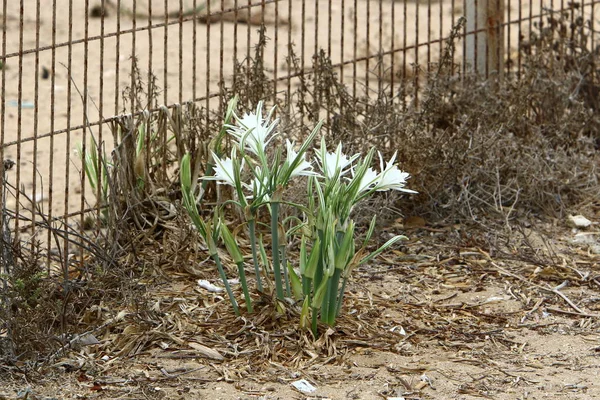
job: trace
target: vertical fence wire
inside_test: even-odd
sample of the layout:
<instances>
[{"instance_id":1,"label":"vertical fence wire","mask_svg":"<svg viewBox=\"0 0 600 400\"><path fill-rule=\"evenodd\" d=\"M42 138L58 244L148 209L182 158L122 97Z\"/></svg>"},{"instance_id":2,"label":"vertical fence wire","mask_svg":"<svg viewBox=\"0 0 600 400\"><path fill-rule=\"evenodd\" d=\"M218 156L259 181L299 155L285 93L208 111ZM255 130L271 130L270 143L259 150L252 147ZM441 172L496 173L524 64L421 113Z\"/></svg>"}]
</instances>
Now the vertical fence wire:
<instances>
[{"instance_id":1,"label":"vertical fence wire","mask_svg":"<svg viewBox=\"0 0 600 400\"><path fill-rule=\"evenodd\" d=\"M251 30L249 24L246 27L246 47L247 51L246 64L246 91L248 92L250 89L250 69L251 61L250 57L251 41ZM248 24L251 19L252 15L252 4L251 0L247 0L247 18ZM207 28L207 32L210 28L210 24ZM207 54L211 51L207 50ZM207 85L208 83L208 77L207 75ZM207 98L208 96L208 90L207 92ZM211 4L209 2L207 5Z\"/></svg>"},{"instance_id":2,"label":"vertical fence wire","mask_svg":"<svg viewBox=\"0 0 600 400\"><path fill-rule=\"evenodd\" d=\"M41 7L40 0L36 0L36 15L35 19L36 23L35 42L35 47L34 84L34 102L33 125L33 143L32 162L33 166L32 171L32 182L31 205L32 212L31 215L31 235L35 235L36 225L36 219L38 203L37 179L38 175L38 171L37 167L38 163L38 143L39 113L39 96L40 54L39 48L40 46L40 30L41 20L40 9ZM34 243L31 243L33 251Z\"/></svg>"},{"instance_id":3,"label":"vertical fence wire","mask_svg":"<svg viewBox=\"0 0 600 400\"><path fill-rule=\"evenodd\" d=\"M352 91L352 97L356 99L357 89L357 79L358 73L357 69L358 45L358 0L354 0L353 15L353 33L354 31L353 40L353 56Z\"/></svg>"},{"instance_id":4,"label":"vertical fence wire","mask_svg":"<svg viewBox=\"0 0 600 400\"><path fill-rule=\"evenodd\" d=\"M378 32L378 57L377 61L378 69L378 93L381 93L383 89L383 72L384 68L383 51L383 1L379 0L378 5L378 18L380 22Z\"/></svg>"},{"instance_id":5,"label":"vertical fence wire","mask_svg":"<svg viewBox=\"0 0 600 400\"><path fill-rule=\"evenodd\" d=\"M193 0L194 17L192 20L192 44L191 48L192 52L192 99L195 101L197 98L197 54L198 50L197 43L197 38L198 12L196 12L198 9L198 5L197 0ZM235 0L235 12L236 18L234 22L234 60L236 56L237 44L237 0ZM235 73L234 76L235 79Z\"/></svg>"},{"instance_id":6,"label":"vertical fence wire","mask_svg":"<svg viewBox=\"0 0 600 400\"><path fill-rule=\"evenodd\" d=\"M431 26L432 16L431 7L432 5L431 0L427 0L427 42L426 47L427 51L426 64L427 62L426 69L428 73L430 72L431 60L431 44L432 24Z\"/></svg>"},{"instance_id":7,"label":"vertical fence wire","mask_svg":"<svg viewBox=\"0 0 600 400\"><path fill-rule=\"evenodd\" d=\"M115 59L115 72L114 95L114 115L118 115L120 111L119 108L119 90L120 68L120 59L121 37L121 0L117 0L116 9L117 7L116 18L116 32ZM117 145L118 138L116 137L116 133L113 132L113 146Z\"/></svg>"},{"instance_id":8,"label":"vertical fence wire","mask_svg":"<svg viewBox=\"0 0 600 400\"><path fill-rule=\"evenodd\" d=\"M72 83L71 79L73 51L73 0L69 0L68 7L68 41L67 50L68 54L67 59L67 69L66 85L67 89L66 110L66 129L67 133L65 137L65 147L64 154L68 156L71 150L71 126L72 102L71 98L72 94ZM64 200L63 223L65 227L69 218L70 179L70 163L65 161L64 188ZM68 257L69 251L69 232L65 228L65 235L63 245L62 261L63 277L65 281L65 298L68 293L68 287L67 283L69 279L68 271L69 269Z\"/></svg>"},{"instance_id":9,"label":"vertical fence wire","mask_svg":"<svg viewBox=\"0 0 600 400\"><path fill-rule=\"evenodd\" d=\"M415 29L414 60L414 86L413 91L414 101L415 105L418 105L419 98L418 94L419 86L419 76L421 69L419 62L420 39L419 30L419 21L420 23L419 15L420 7L417 1L415 8Z\"/></svg>"},{"instance_id":10,"label":"vertical fence wire","mask_svg":"<svg viewBox=\"0 0 600 400\"><path fill-rule=\"evenodd\" d=\"M148 35L148 52L147 91L148 97L152 96L154 90L153 83L153 49L154 45L153 38L153 30L151 27L153 20L153 12L152 1L148 1L147 13Z\"/></svg>"},{"instance_id":11,"label":"vertical fence wire","mask_svg":"<svg viewBox=\"0 0 600 400\"><path fill-rule=\"evenodd\" d=\"M407 81L407 48L408 44L407 40L408 34L408 23L405 22L408 21L408 9L407 0L403 0L403 30L402 53L402 81L405 82Z\"/></svg>"},{"instance_id":12,"label":"vertical fence wire","mask_svg":"<svg viewBox=\"0 0 600 400\"><path fill-rule=\"evenodd\" d=\"M595 4L596 3L592 2L591 7L591 11L590 26L589 26L591 34L590 33L591 38L590 42L591 42L592 55L591 60L591 72L590 77L591 83L595 81L596 68L595 57L598 53L598 49L596 48L595 39L595 33L596 35L594 20L595 22Z\"/></svg>"},{"instance_id":13,"label":"vertical fence wire","mask_svg":"<svg viewBox=\"0 0 600 400\"><path fill-rule=\"evenodd\" d=\"M22 148L22 122L23 88L23 52L24 30L24 0L21 0L19 10L19 40L18 44L19 48L18 63L18 80L17 115L17 134L16 157L16 182L21 182L22 162L21 164ZM15 214L20 215L21 197L21 193L19 185L15 185L16 195ZM14 226L15 232L19 231L19 218L15 218L15 222Z\"/></svg>"},{"instance_id":14,"label":"vertical fence wire","mask_svg":"<svg viewBox=\"0 0 600 400\"><path fill-rule=\"evenodd\" d=\"M331 60L332 54L332 2L329 1L327 4L328 5L327 12L327 55L329 60ZM331 96L327 96L327 102L326 119L327 123L326 126L328 136L331 132L331 117L330 113L332 105L331 102Z\"/></svg>"},{"instance_id":15,"label":"vertical fence wire","mask_svg":"<svg viewBox=\"0 0 600 400\"><path fill-rule=\"evenodd\" d=\"M163 6L164 17L163 19L164 23L163 42L163 104L165 105L169 104L168 99L169 86L168 85L169 55L168 57L169 42L168 44L169 36L169 15L168 0L165 0ZM209 5L211 2L206 3Z\"/></svg>"},{"instance_id":16,"label":"vertical fence wire","mask_svg":"<svg viewBox=\"0 0 600 400\"><path fill-rule=\"evenodd\" d=\"M390 92L390 96L393 100L394 96L394 85L397 72L395 63L396 53L396 28L396 1L393 1L391 5L390 16L390 42L389 46L390 50L390 63L389 68L390 74L390 83L389 87ZM402 22L405 24L405 21Z\"/></svg>"},{"instance_id":17,"label":"vertical fence wire","mask_svg":"<svg viewBox=\"0 0 600 400\"><path fill-rule=\"evenodd\" d=\"M287 58L286 62L287 72L286 99L286 112L289 117L291 112L292 94L292 84L293 64L292 55L293 57L292 40L292 23L293 21L292 16L293 10L292 5L292 1L289 1L287 10L288 14L287 19L287 23L288 27L287 32ZM234 78L235 80L235 73Z\"/></svg>"},{"instance_id":18,"label":"vertical fence wire","mask_svg":"<svg viewBox=\"0 0 600 400\"><path fill-rule=\"evenodd\" d=\"M55 114L56 92L56 46L57 24L57 7L56 0L53 0L52 9L52 34L51 57L50 80L50 132L54 132L55 126ZM55 138L54 134L51 134L49 140L49 148L48 179L48 221L52 221L53 217L54 189L54 148ZM50 252L47 253L47 273L50 273L51 257ZM52 233L50 229L48 229L46 238L48 245L51 243L52 237Z\"/></svg>"},{"instance_id":19,"label":"vertical fence wire","mask_svg":"<svg viewBox=\"0 0 600 400\"><path fill-rule=\"evenodd\" d=\"M220 13L221 15L219 27L220 28L219 39L220 46L219 51L219 111L219 115L223 114L224 83L224 34L224 22L223 18L225 7L224 0L221 0L220 5Z\"/></svg>"},{"instance_id":20,"label":"vertical fence wire","mask_svg":"<svg viewBox=\"0 0 600 400\"><path fill-rule=\"evenodd\" d=\"M301 67L300 76L301 84L303 85L304 79L305 63L306 37L305 33L306 29L306 0L302 0L301 15L301 39L300 62L300 69ZM304 121L305 113L305 108L306 107L302 106L300 111L301 119L301 123L305 122Z\"/></svg>"},{"instance_id":21,"label":"vertical fence wire","mask_svg":"<svg viewBox=\"0 0 600 400\"><path fill-rule=\"evenodd\" d=\"M88 74L89 44L88 40L89 34L89 0L85 0L84 7L85 16L84 19L84 43L83 58L82 62L83 66L83 84L80 90L83 111L82 116L81 144L82 152L79 156L82 161L84 159L86 152L90 151L87 146L88 106ZM80 193L80 199L79 210L86 210L86 175L83 168L80 171L80 180L81 184ZM79 234L83 236L83 232L85 225L84 220L86 216L83 212L79 217ZM79 260L83 261L84 257L84 252L83 247L79 247Z\"/></svg>"},{"instance_id":22,"label":"vertical fence wire","mask_svg":"<svg viewBox=\"0 0 600 400\"><path fill-rule=\"evenodd\" d=\"M211 56L210 58L211 50L211 1L207 2L206 3L207 20L206 25L206 46L205 84L206 86L205 91L206 123L207 128L210 123L210 90ZM248 41L250 40L248 37Z\"/></svg>"},{"instance_id":23,"label":"vertical fence wire","mask_svg":"<svg viewBox=\"0 0 600 400\"><path fill-rule=\"evenodd\" d=\"M279 62L278 58L279 48L279 35L278 37L279 29L279 2L275 2L274 6L275 12L274 31L274 35L273 42L274 40L273 63L273 86L274 84L273 93L273 97L272 102L276 103L278 95L278 90L277 86L278 82L278 76ZM263 4L264 7L264 1Z\"/></svg>"},{"instance_id":24,"label":"vertical fence wire","mask_svg":"<svg viewBox=\"0 0 600 400\"><path fill-rule=\"evenodd\" d=\"M444 21L443 14L444 9L440 1L439 5L439 17L438 22L439 26L438 35L438 61L441 62L442 60L444 48L444 40L443 42L444 33L446 28L443 22ZM452 7L451 11L452 15L452 20L454 17L454 11ZM452 6L454 0L452 0ZM451 28L454 25L452 24Z\"/></svg>"},{"instance_id":25,"label":"vertical fence wire","mask_svg":"<svg viewBox=\"0 0 600 400\"><path fill-rule=\"evenodd\" d=\"M371 0L367 0L365 6L366 4L366 31L365 35L366 47L365 75L364 79L365 83L365 89L367 93L369 93L370 69L371 45L370 37L371 31L371 14L370 16L371 6L370 8Z\"/></svg>"},{"instance_id":26,"label":"vertical fence wire","mask_svg":"<svg viewBox=\"0 0 600 400\"><path fill-rule=\"evenodd\" d=\"M456 0L451 0L451 26L453 30L456 25L457 21L456 20ZM453 76L455 73L455 65L456 63L455 52L453 52L452 55L450 72Z\"/></svg>"},{"instance_id":27,"label":"vertical fence wire","mask_svg":"<svg viewBox=\"0 0 600 400\"><path fill-rule=\"evenodd\" d=\"M178 102L180 105L183 101L183 42L183 0L179 0L179 18L178 31L179 35L178 58ZM221 6L223 4L221 1Z\"/></svg>"},{"instance_id":28,"label":"vertical fence wire","mask_svg":"<svg viewBox=\"0 0 600 400\"><path fill-rule=\"evenodd\" d=\"M6 126L6 75L7 33L7 1L4 0L2 10L2 64L0 70L0 135L0 189L0 203L5 204L7 200L4 196L5 192L5 183L4 179L6 174L4 161L5 157L4 151ZM2 232L0 232L4 240L4 230L6 221L3 219L7 217L3 213L0 220ZM8 244L3 243L3 246Z\"/></svg>"},{"instance_id":29,"label":"vertical fence wire","mask_svg":"<svg viewBox=\"0 0 600 400\"><path fill-rule=\"evenodd\" d=\"M101 121L104 119L104 80L105 36L106 11L104 2L102 2L100 6L100 28L99 51L99 68L98 81L99 85L98 90L98 120ZM97 153L97 160L96 169L97 173L96 180L98 183L96 186L96 199L102 199L102 180L104 145L103 130L104 124L100 123L98 126L98 134L95 142L97 147L90 150ZM101 210L99 207L96 211L96 233L99 233L101 226ZM152 46L150 44L149 49L150 55Z\"/></svg>"},{"instance_id":30,"label":"vertical fence wire","mask_svg":"<svg viewBox=\"0 0 600 400\"><path fill-rule=\"evenodd\" d=\"M507 4L506 8L506 12L507 18L505 22L506 30L506 60L505 64L506 72L507 76L512 71L514 62L513 58L512 43L512 35L511 37L512 29L512 8L510 4Z\"/></svg>"}]
</instances>

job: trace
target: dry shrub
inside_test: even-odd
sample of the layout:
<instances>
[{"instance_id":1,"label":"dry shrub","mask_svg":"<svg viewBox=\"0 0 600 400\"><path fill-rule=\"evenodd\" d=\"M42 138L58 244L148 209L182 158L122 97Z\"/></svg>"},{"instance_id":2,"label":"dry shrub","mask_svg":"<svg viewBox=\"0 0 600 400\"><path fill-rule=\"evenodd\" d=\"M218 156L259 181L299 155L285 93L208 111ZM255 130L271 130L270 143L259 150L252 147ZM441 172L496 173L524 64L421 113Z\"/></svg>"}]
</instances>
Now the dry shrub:
<instances>
[{"instance_id":1,"label":"dry shrub","mask_svg":"<svg viewBox=\"0 0 600 400\"><path fill-rule=\"evenodd\" d=\"M415 187L424 193L422 209L444 214L449 211L472 217L513 207L558 216L568 209L596 197L599 190L597 174L600 116L596 113L597 97L589 96L591 88L598 88L591 68L594 55L587 50L587 38L581 17L575 17L572 25L570 13L552 14L546 26L538 26L539 32L532 34L530 42L523 49L523 66L520 76L511 76L503 82L483 81L474 77L460 81L443 75L434 77L429 84L422 110L407 113L397 144L405 167L415 175Z\"/></svg>"}]
</instances>

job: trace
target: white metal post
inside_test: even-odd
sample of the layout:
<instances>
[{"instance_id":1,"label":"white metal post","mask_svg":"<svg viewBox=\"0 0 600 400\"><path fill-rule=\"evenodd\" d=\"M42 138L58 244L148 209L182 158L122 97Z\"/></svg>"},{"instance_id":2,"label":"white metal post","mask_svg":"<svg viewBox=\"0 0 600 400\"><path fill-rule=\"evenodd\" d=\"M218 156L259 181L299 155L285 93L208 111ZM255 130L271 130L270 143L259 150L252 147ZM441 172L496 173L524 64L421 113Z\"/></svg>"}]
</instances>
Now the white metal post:
<instances>
[{"instance_id":1,"label":"white metal post","mask_svg":"<svg viewBox=\"0 0 600 400\"><path fill-rule=\"evenodd\" d=\"M504 48L503 42L504 34L503 24L504 18L504 0L466 0L466 6L465 15L467 19L466 30L467 34L466 39L466 53L467 71L471 71L486 77L493 75L501 76L503 72Z\"/></svg>"}]
</instances>

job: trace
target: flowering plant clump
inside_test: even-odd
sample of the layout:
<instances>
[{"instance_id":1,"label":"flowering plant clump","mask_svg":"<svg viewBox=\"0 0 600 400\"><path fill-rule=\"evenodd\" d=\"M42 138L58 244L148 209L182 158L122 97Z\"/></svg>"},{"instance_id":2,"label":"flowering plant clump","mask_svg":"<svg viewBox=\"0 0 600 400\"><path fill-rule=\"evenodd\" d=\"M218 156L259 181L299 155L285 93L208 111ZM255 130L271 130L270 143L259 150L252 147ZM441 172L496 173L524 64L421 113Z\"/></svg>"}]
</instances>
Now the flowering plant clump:
<instances>
[{"instance_id":1,"label":"flowering plant clump","mask_svg":"<svg viewBox=\"0 0 600 400\"><path fill-rule=\"evenodd\" d=\"M316 336L318 320L333 326L340 311L347 282L352 270L358 266L369 261L396 242L406 238L398 234L372 253L366 249L375 227L375 216L372 220L366 236L358 248L355 242L355 224L350 215L356 204L377 191L397 190L407 193L417 193L405 187L409 174L400 170L395 163L395 154L387 163L379 153L379 171L371 167L375 153L374 148L362 159L360 154L344 155L341 142L333 152L329 152L323 138L319 148L314 149L316 160L307 159L307 153L322 125L321 120L299 147L289 140L285 140L285 155L280 147L270 148L277 135L278 120L273 118L274 108L264 117L262 101L255 111L239 116L235 112L237 98L229 102L223 130L235 140L231 153L225 156L212 152L213 167L204 180L214 180L218 183L233 186L236 198L228 202L242 209L250 240L256 287L261 292L265 291L264 281L267 286L274 287L277 300L294 299L302 303L300 326L307 328L309 324ZM211 222L204 221L198 211L199 197L195 194L196 184L191 180L190 155L186 153L181 162L181 182L184 204L196 228L207 243L209 251L215 261L235 312L239 313L237 302L230 288L216 250L217 242L221 239L237 266L247 309L250 313L253 308L245 272L245 261L233 233L223 222L223 207L216 208ZM302 177L307 180L308 207L285 201L285 191L291 180ZM257 236L257 214L263 207L270 214L270 262L262 235ZM301 235L299 260L288 260L285 250L289 235ZM297 207L302 217L281 221L279 210L282 203Z\"/></svg>"}]
</instances>

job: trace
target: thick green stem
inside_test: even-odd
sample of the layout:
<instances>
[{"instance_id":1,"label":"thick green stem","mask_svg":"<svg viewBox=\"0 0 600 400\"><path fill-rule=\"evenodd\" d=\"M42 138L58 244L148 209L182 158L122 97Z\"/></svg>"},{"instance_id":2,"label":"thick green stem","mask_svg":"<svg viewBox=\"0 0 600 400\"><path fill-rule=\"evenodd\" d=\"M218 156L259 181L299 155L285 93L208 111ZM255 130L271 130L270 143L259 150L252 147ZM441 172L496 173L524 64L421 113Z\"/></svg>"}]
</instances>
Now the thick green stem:
<instances>
[{"instance_id":1,"label":"thick green stem","mask_svg":"<svg viewBox=\"0 0 600 400\"><path fill-rule=\"evenodd\" d=\"M302 286L304 298L310 295L311 283L312 280L311 279L304 276L302 276Z\"/></svg>"},{"instance_id":2,"label":"thick green stem","mask_svg":"<svg viewBox=\"0 0 600 400\"><path fill-rule=\"evenodd\" d=\"M220 276L228 294L228 296L233 307L236 315L239 315L239 310L237 302L234 296L228 281L219 257L216 252L212 257L216 264Z\"/></svg>"},{"instance_id":3,"label":"thick green stem","mask_svg":"<svg viewBox=\"0 0 600 400\"><path fill-rule=\"evenodd\" d=\"M313 307L312 310L312 320L311 329L313 334L316 339L318 335L318 308Z\"/></svg>"},{"instance_id":4,"label":"thick green stem","mask_svg":"<svg viewBox=\"0 0 600 400\"><path fill-rule=\"evenodd\" d=\"M273 265L273 269L275 281L276 295L279 300L283 300L284 298L283 287L281 275L281 270L279 252L278 225L278 217L279 205L276 201L271 204L271 209L272 213L271 218L272 249Z\"/></svg>"},{"instance_id":5,"label":"thick green stem","mask_svg":"<svg viewBox=\"0 0 600 400\"><path fill-rule=\"evenodd\" d=\"M247 308L248 312L251 313L253 312L252 301L250 296L246 279L245 274L243 262L239 262L238 264L237 262L238 271L244 295Z\"/></svg>"},{"instance_id":6,"label":"thick green stem","mask_svg":"<svg viewBox=\"0 0 600 400\"><path fill-rule=\"evenodd\" d=\"M326 297L323 304L322 311L321 319L327 324L334 327L336 318L338 299L338 287L341 274L341 270L336 268L333 275L329 281L327 289Z\"/></svg>"},{"instance_id":7,"label":"thick green stem","mask_svg":"<svg viewBox=\"0 0 600 400\"><path fill-rule=\"evenodd\" d=\"M250 219L248 223L251 245L252 254L255 273L258 291L263 292L263 288L261 279L260 275L260 271L257 253L255 229L256 227L256 223L254 219Z\"/></svg>"},{"instance_id":8,"label":"thick green stem","mask_svg":"<svg viewBox=\"0 0 600 400\"><path fill-rule=\"evenodd\" d=\"M348 276L347 276L343 278L343 280L342 285L339 292L337 308L336 309L336 319L339 315L343 301L346 285L348 280Z\"/></svg>"}]
</instances>

